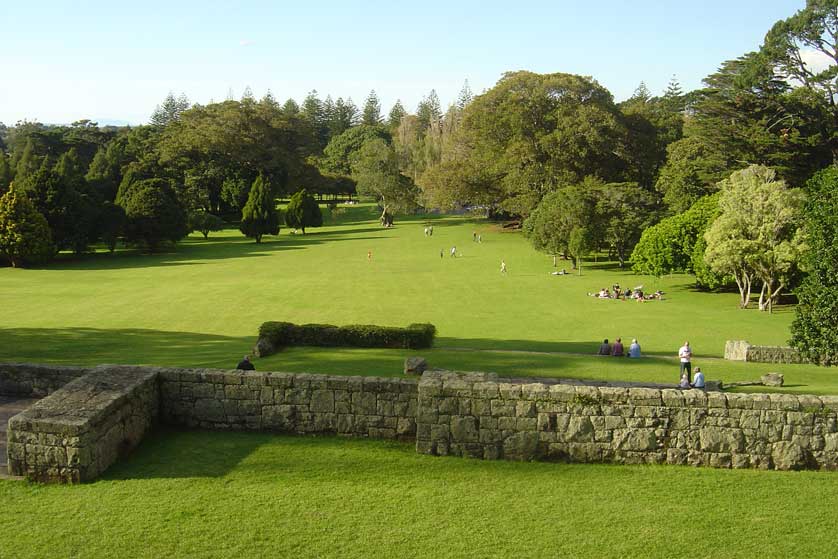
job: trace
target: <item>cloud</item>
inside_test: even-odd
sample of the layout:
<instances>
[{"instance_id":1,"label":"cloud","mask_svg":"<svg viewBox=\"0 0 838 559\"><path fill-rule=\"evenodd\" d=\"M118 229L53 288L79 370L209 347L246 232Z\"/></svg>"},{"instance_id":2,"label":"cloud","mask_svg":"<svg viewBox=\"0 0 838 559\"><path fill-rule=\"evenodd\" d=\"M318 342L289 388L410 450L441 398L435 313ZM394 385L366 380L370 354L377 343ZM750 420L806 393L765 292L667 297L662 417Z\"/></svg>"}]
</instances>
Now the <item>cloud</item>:
<instances>
[{"instance_id":1,"label":"cloud","mask_svg":"<svg viewBox=\"0 0 838 559\"><path fill-rule=\"evenodd\" d=\"M244 39L239 41L239 45L243 47L245 47L250 46L255 44L255 40L246 39Z\"/></svg>"},{"instance_id":2,"label":"cloud","mask_svg":"<svg viewBox=\"0 0 838 559\"><path fill-rule=\"evenodd\" d=\"M808 70L818 73L823 71L835 64L831 58L822 52L811 49L801 49L800 52L801 57Z\"/></svg>"}]
</instances>

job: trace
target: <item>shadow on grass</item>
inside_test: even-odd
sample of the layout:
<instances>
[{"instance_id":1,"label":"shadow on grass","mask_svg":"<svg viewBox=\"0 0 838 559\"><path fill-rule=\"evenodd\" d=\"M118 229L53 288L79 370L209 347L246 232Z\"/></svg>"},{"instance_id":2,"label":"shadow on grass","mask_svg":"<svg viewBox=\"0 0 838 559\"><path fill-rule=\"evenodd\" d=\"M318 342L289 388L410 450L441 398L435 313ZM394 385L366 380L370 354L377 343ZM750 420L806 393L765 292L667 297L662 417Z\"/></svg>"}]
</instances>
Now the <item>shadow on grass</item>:
<instances>
[{"instance_id":1,"label":"shadow on grass","mask_svg":"<svg viewBox=\"0 0 838 559\"><path fill-rule=\"evenodd\" d=\"M157 266L196 265L208 261L241 258L266 257L279 252L304 249L309 247L341 240L354 241L378 240L392 236L384 228L364 228L362 229L343 229L324 231L310 231L305 234L285 234L277 237L267 236L259 243L229 231L206 239L193 237L185 240L165 252L145 253L138 249L123 249L112 254L101 252L80 257L66 253L61 255L43 270L86 270L148 268Z\"/></svg>"},{"instance_id":2,"label":"shadow on grass","mask_svg":"<svg viewBox=\"0 0 838 559\"><path fill-rule=\"evenodd\" d=\"M233 337L199 333L177 332L140 329L68 328L10 328L0 329L0 361L15 362L23 361L74 364L100 364L105 363L170 365L204 367L233 368L243 354L249 352L257 335L246 337Z\"/></svg>"},{"instance_id":3,"label":"shadow on grass","mask_svg":"<svg viewBox=\"0 0 838 559\"><path fill-rule=\"evenodd\" d=\"M226 433L206 431L187 431L170 429L163 427L147 436L138 448L128 456L114 464L101 479L113 480L168 478L193 478L222 477L234 469L248 456L276 435L268 433L237 433L233 436Z\"/></svg>"}]
</instances>

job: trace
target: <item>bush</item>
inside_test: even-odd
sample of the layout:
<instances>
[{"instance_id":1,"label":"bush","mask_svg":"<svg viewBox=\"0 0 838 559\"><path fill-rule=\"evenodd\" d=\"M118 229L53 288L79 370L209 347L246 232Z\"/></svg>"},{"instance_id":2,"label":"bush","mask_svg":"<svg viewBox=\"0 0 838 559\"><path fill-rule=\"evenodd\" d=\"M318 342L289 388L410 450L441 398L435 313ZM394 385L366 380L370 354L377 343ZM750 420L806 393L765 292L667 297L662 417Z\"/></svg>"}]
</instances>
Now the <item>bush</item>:
<instances>
[{"instance_id":1,"label":"bush","mask_svg":"<svg viewBox=\"0 0 838 559\"><path fill-rule=\"evenodd\" d=\"M289 346L361 347L368 348L422 349L431 347L436 333L435 327L431 324L412 324L405 328L370 325L350 325L341 327L325 324L310 324L298 325L287 322L265 322L260 326L258 347L263 348L259 352L262 357L282 347Z\"/></svg>"}]
</instances>

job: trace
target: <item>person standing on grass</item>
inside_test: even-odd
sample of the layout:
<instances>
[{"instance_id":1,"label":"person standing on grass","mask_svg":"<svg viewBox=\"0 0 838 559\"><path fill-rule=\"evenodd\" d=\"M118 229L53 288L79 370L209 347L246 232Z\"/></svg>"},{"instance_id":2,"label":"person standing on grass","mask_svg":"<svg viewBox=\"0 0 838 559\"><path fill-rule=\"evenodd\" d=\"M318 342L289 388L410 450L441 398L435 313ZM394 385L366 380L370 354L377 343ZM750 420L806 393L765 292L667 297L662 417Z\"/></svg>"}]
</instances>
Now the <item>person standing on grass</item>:
<instances>
[{"instance_id":1,"label":"person standing on grass","mask_svg":"<svg viewBox=\"0 0 838 559\"><path fill-rule=\"evenodd\" d=\"M450 257L456 257L456 246L452 246L451 250L450 251Z\"/></svg>"},{"instance_id":2,"label":"person standing on grass","mask_svg":"<svg viewBox=\"0 0 838 559\"><path fill-rule=\"evenodd\" d=\"M506 274L507 273L507 269L506 264L504 260L501 261L500 271L502 274Z\"/></svg>"},{"instance_id":3,"label":"person standing on grass","mask_svg":"<svg viewBox=\"0 0 838 559\"><path fill-rule=\"evenodd\" d=\"M694 388L705 389L705 382L704 375L700 367L697 367L695 376L691 385Z\"/></svg>"},{"instance_id":4,"label":"person standing on grass","mask_svg":"<svg viewBox=\"0 0 838 559\"><path fill-rule=\"evenodd\" d=\"M678 355L680 362L680 374L682 374L686 371L689 380L691 373L691 362L692 352L688 341L685 341L683 346L679 350Z\"/></svg>"},{"instance_id":5,"label":"person standing on grass","mask_svg":"<svg viewBox=\"0 0 838 559\"><path fill-rule=\"evenodd\" d=\"M241 361L237 365L236 370L255 370L255 367L250 360L249 355L245 355Z\"/></svg>"},{"instance_id":6,"label":"person standing on grass","mask_svg":"<svg viewBox=\"0 0 838 559\"><path fill-rule=\"evenodd\" d=\"M368 261L371 262L372 254L371 250L369 250L367 255Z\"/></svg>"},{"instance_id":7,"label":"person standing on grass","mask_svg":"<svg viewBox=\"0 0 838 559\"><path fill-rule=\"evenodd\" d=\"M444 250L442 249L440 249L440 253L439 254L441 259L445 258L444 257Z\"/></svg>"}]
</instances>

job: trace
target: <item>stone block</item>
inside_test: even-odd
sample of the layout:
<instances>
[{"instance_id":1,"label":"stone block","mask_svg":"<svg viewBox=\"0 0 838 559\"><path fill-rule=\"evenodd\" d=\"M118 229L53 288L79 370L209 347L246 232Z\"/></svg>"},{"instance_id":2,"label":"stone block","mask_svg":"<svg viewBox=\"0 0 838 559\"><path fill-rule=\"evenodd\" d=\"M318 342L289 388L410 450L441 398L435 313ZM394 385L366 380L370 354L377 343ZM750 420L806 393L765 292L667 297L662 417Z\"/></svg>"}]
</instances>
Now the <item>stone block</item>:
<instances>
[{"instance_id":1,"label":"stone block","mask_svg":"<svg viewBox=\"0 0 838 559\"><path fill-rule=\"evenodd\" d=\"M735 429L728 429L712 427L702 427L699 433L701 450L705 452L718 453L742 452L744 449L744 436L741 430Z\"/></svg>"},{"instance_id":2,"label":"stone block","mask_svg":"<svg viewBox=\"0 0 838 559\"><path fill-rule=\"evenodd\" d=\"M777 387L782 387L784 383L784 375L780 373L774 372L770 372L761 376L761 380L762 384L766 386Z\"/></svg>"},{"instance_id":3,"label":"stone block","mask_svg":"<svg viewBox=\"0 0 838 559\"><path fill-rule=\"evenodd\" d=\"M506 459L520 461L525 461L537 458L538 454L538 435L535 431L512 434L503 441L503 455Z\"/></svg>"},{"instance_id":4,"label":"stone block","mask_svg":"<svg viewBox=\"0 0 838 559\"><path fill-rule=\"evenodd\" d=\"M456 442L478 442L479 436L476 419L473 417L466 417L456 416L451 418L451 424L450 428L452 440Z\"/></svg>"},{"instance_id":5,"label":"stone block","mask_svg":"<svg viewBox=\"0 0 838 559\"><path fill-rule=\"evenodd\" d=\"M377 411L377 401L375 393L367 392L356 392L352 394L352 412L356 414L361 414L374 415Z\"/></svg>"},{"instance_id":6,"label":"stone block","mask_svg":"<svg viewBox=\"0 0 838 559\"><path fill-rule=\"evenodd\" d=\"M807 454L798 444L788 441L780 441L772 445L771 458L774 467L779 470L796 470L805 468L807 464Z\"/></svg>"},{"instance_id":7,"label":"stone block","mask_svg":"<svg viewBox=\"0 0 838 559\"><path fill-rule=\"evenodd\" d=\"M415 356L406 358L404 364L404 374L407 375L420 376L427 368L428 364L425 358Z\"/></svg>"}]
</instances>

